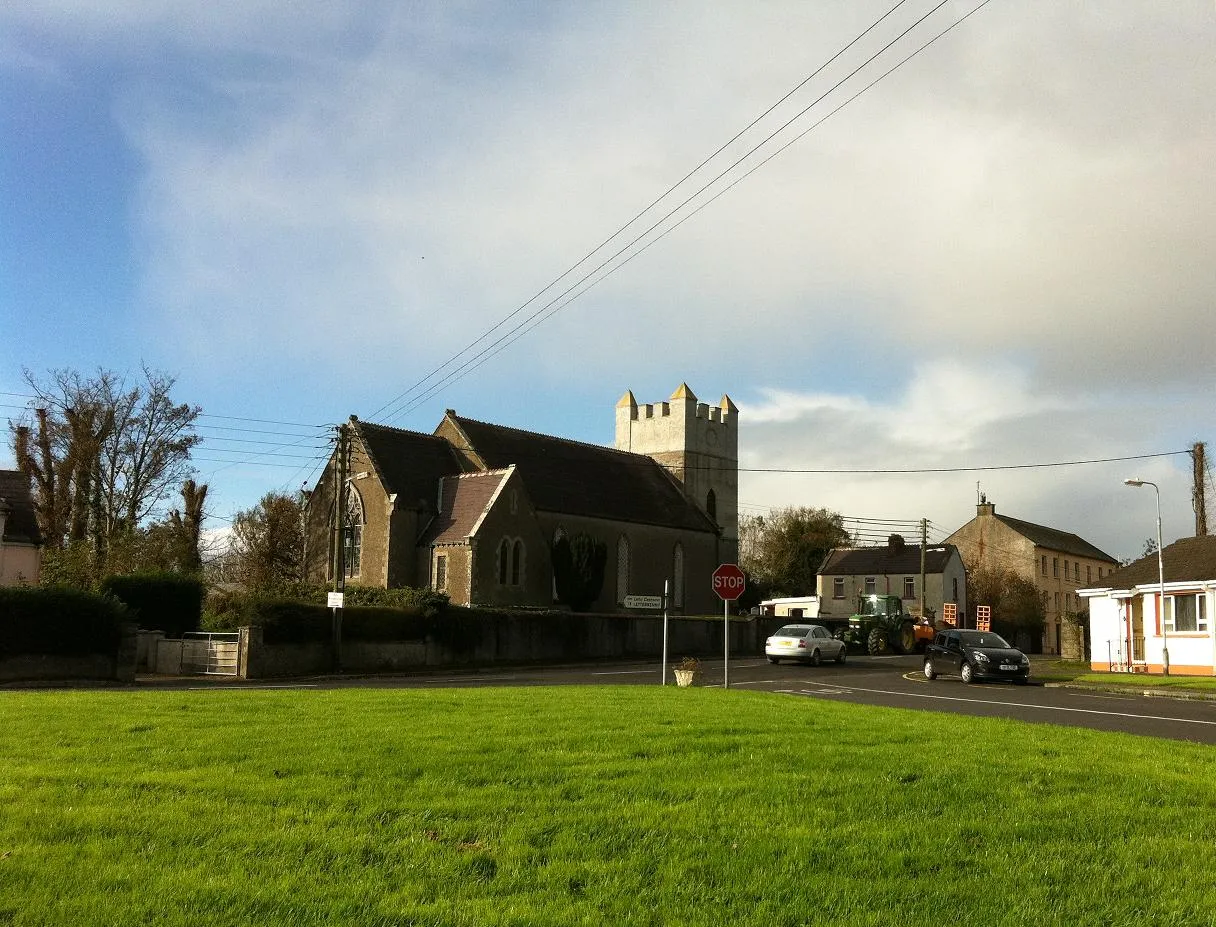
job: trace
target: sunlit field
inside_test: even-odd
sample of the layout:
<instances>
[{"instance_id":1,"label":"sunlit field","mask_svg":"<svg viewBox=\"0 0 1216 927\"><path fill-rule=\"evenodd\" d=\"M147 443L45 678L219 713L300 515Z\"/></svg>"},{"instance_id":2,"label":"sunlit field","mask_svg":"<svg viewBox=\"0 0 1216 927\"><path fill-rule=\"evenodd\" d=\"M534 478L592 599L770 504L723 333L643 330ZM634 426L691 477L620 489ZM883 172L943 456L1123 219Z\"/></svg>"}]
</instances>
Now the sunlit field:
<instances>
[{"instance_id":1,"label":"sunlit field","mask_svg":"<svg viewBox=\"0 0 1216 927\"><path fill-rule=\"evenodd\" d=\"M1216 924L1211 852L1216 826L1216 751L1207 746L1007 721L869 708L768 694L712 689L565 687L428 691L0 692L0 925L45 925L502 925L1091 924Z\"/></svg>"}]
</instances>

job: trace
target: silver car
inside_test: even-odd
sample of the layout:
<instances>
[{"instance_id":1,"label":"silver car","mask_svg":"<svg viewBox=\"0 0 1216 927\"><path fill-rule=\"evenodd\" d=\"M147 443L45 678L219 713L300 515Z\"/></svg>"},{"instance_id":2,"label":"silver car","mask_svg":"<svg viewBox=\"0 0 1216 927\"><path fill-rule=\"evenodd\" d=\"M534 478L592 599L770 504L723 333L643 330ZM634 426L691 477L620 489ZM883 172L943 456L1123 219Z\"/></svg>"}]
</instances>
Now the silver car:
<instances>
[{"instance_id":1,"label":"silver car","mask_svg":"<svg viewBox=\"0 0 1216 927\"><path fill-rule=\"evenodd\" d=\"M828 658L840 663L844 663L847 656L847 645L842 641L833 638L826 628L817 625L794 624L783 627L766 640L765 653L769 662L776 664L782 659L802 661L817 665Z\"/></svg>"}]
</instances>

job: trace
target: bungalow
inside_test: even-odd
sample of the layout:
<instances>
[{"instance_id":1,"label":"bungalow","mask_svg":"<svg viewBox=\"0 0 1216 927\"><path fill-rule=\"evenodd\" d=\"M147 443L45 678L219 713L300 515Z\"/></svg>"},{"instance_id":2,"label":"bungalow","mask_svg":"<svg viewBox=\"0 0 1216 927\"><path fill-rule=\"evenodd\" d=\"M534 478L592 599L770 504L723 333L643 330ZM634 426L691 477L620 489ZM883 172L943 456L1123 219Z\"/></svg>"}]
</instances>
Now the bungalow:
<instances>
[{"instance_id":1,"label":"bungalow","mask_svg":"<svg viewBox=\"0 0 1216 927\"><path fill-rule=\"evenodd\" d=\"M20 471L0 470L0 586L27 584L36 585L39 579L42 539L38 525L27 476Z\"/></svg>"},{"instance_id":2,"label":"bungalow","mask_svg":"<svg viewBox=\"0 0 1216 927\"><path fill-rule=\"evenodd\" d=\"M1171 674L1216 676L1216 637L1211 616L1216 606L1216 537L1196 537L1178 540L1161 551L1161 574L1157 554L1151 554L1104 576L1103 586L1078 590L1077 594L1089 601L1090 641L1090 663L1093 670L1161 673L1166 667ZM1164 575L1164 602L1159 605Z\"/></svg>"}]
</instances>

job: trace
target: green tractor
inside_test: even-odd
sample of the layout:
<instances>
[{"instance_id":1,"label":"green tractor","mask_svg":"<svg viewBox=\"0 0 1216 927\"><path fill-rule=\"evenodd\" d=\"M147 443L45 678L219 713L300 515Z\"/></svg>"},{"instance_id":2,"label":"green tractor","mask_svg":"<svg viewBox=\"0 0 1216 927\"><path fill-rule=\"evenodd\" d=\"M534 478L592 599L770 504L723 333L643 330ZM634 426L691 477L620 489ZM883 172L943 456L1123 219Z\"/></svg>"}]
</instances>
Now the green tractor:
<instances>
[{"instance_id":1,"label":"green tractor","mask_svg":"<svg viewBox=\"0 0 1216 927\"><path fill-rule=\"evenodd\" d=\"M857 610L849 619L848 628L839 635L851 646L864 650L872 656L891 651L902 654L915 652L917 646L916 623L913 617L904 611L901 597L894 595L861 594L858 598Z\"/></svg>"}]
</instances>

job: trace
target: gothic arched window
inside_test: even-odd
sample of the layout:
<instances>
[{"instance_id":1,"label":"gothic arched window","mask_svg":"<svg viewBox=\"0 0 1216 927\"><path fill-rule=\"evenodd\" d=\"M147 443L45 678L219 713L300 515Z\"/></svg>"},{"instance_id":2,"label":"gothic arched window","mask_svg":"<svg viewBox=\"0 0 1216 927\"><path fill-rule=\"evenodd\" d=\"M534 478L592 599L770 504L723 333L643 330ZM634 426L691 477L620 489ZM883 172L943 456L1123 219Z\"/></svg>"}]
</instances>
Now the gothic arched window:
<instances>
[{"instance_id":1,"label":"gothic arched window","mask_svg":"<svg viewBox=\"0 0 1216 927\"><path fill-rule=\"evenodd\" d=\"M498 551L498 583L503 586L507 585L509 560L510 554L510 544L507 538L503 538Z\"/></svg>"},{"instance_id":2,"label":"gothic arched window","mask_svg":"<svg viewBox=\"0 0 1216 927\"><path fill-rule=\"evenodd\" d=\"M673 573L673 604L677 607L682 607L684 603L684 553L682 544L677 542L674 548L672 565Z\"/></svg>"},{"instance_id":3,"label":"gothic arched window","mask_svg":"<svg viewBox=\"0 0 1216 927\"><path fill-rule=\"evenodd\" d=\"M362 534L364 523L364 511L361 498L355 487L347 485L346 490L344 544L344 567L346 577L358 577L361 572L361 558Z\"/></svg>"},{"instance_id":4,"label":"gothic arched window","mask_svg":"<svg viewBox=\"0 0 1216 927\"><path fill-rule=\"evenodd\" d=\"M522 540L516 539L512 548L511 577L511 586L517 586L521 585L522 566L524 548Z\"/></svg>"},{"instance_id":5,"label":"gothic arched window","mask_svg":"<svg viewBox=\"0 0 1216 927\"><path fill-rule=\"evenodd\" d=\"M707 494L706 499L706 510L710 518L716 522L717 514L716 495L713 489L710 489Z\"/></svg>"},{"instance_id":6,"label":"gothic arched window","mask_svg":"<svg viewBox=\"0 0 1216 927\"><path fill-rule=\"evenodd\" d=\"M617 592L616 601L621 603L629 593L630 553L630 544L628 538L623 535L618 539L617 550Z\"/></svg>"}]
</instances>

